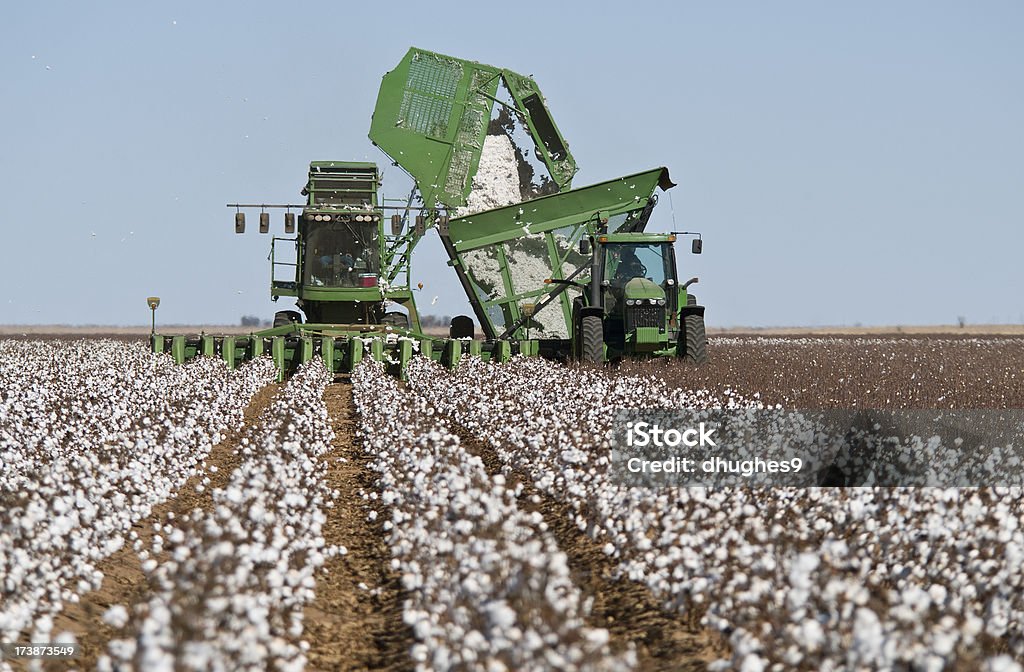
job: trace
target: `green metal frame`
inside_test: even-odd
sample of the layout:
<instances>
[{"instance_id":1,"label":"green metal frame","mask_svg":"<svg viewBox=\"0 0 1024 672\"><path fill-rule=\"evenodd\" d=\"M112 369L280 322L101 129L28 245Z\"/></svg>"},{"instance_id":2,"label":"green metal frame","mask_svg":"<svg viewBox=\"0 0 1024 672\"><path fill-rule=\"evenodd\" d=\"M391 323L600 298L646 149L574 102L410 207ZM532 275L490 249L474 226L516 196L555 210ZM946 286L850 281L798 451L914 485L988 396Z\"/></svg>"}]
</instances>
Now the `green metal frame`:
<instances>
[{"instance_id":1,"label":"green metal frame","mask_svg":"<svg viewBox=\"0 0 1024 672\"><path fill-rule=\"evenodd\" d=\"M509 70L411 47L397 67L383 76L369 135L372 142L413 176L419 187L424 205L429 208L441 206L452 208L464 205L469 194L495 104L506 104L495 97L500 83L507 88L517 115L524 120L545 165L560 189L568 188L577 168L567 144L555 125L538 86L532 78Z\"/></svg>"},{"instance_id":2,"label":"green metal frame","mask_svg":"<svg viewBox=\"0 0 1024 672\"><path fill-rule=\"evenodd\" d=\"M235 368L245 361L264 356L272 357L280 380L301 365L314 359L321 359L328 370L335 373L350 373L365 357L382 362L393 375L405 380L407 367L413 356L420 354L451 368L455 368L463 357L470 356L488 361L505 362L515 355L537 356L539 349L537 341L484 341L465 339L436 338L399 328L381 329L378 325L370 328L365 325L294 324L252 333L246 336L172 335L154 334L151 339L152 351L170 355L176 363L182 364L198 357L215 357L223 359L229 368Z\"/></svg>"}]
</instances>

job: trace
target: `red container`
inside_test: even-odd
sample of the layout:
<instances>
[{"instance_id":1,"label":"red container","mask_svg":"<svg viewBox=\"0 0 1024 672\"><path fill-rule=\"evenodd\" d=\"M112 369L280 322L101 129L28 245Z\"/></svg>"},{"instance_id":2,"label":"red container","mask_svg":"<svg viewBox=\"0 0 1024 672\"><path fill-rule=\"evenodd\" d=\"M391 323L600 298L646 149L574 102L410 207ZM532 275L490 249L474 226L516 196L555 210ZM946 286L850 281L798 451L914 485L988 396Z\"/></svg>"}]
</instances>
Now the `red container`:
<instances>
[{"instance_id":1,"label":"red container","mask_svg":"<svg viewBox=\"0 0 1024 672\"><path fill-rule=\"evenodd\" d=\"M367 275L365 274L359 276L359 286L366 288L372 287L376 287L378 283L378 276L371 274Z\"/></svg>"}]
</instances>

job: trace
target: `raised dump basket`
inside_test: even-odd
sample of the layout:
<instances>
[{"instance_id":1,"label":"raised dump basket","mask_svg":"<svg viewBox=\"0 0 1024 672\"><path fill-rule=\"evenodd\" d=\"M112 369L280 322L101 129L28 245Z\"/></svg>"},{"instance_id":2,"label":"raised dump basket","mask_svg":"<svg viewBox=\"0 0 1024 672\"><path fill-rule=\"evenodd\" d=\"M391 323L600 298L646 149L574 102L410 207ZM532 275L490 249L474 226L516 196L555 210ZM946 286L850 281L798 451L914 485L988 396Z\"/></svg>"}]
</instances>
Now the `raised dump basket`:
<instances>
[{"instance_id":1,"label":"raised dump basket","mask_svg":"<svg viewBox=\"0 0 1024 672\"><path fill-rule=\"evenodd\" d=\"M412 48L394 70L384 75L374 112L369 136L374 143L413 176L419 188L425 206L456 208L466 204L480 161L484 141L493 120L502 117L495 112L507 111L502 122L507 133L517 132L534 147L521 147L527 160L539 159L552 183L551 192L567 188L577 169L567 144L555 125L536 82L531 78L506 69ZM533 175L534 180L541 181L542 176Z\"/></svg>"}]
</instances>

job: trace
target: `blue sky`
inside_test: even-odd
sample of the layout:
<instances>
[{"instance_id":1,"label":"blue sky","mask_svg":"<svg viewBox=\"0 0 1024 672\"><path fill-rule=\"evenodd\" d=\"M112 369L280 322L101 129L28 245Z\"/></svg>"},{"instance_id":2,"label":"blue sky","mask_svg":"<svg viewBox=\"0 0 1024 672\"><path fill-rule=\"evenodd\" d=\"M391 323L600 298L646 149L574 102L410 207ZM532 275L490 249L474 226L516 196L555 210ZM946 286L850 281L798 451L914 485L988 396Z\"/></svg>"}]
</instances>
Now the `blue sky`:
<instances>
[{"instance_id":1,"label":"blue sky","mask_svg":"<svg viewBox=\"0 0 1024 672\"><path fill-rule=\"evenodd\" d=\"M291 306L268 299L268 236L234 234L228 202L297 202L309 160L386 160L366 138L380 78L412 45L534 74L579 164L578 186L666 164L678 186L658 205L651 227L699 229L706 243L701 258L681 253L683 276L697 275L709 325L903 324L1024 322L1024 271L1019 260L1024 234L1024 4L1016 2L537 3L336 3L57 3L7 3L0 14L0 180L4 225L0 256L0 324L140 324L148 321L145 296L160 294L163 323L235 323L243 313L266 316ZM470 312L432 233L415 259L428 313ZM407 183L394 167L385 172L385 195L400 196Z\"/></svg>"}]
</instances>

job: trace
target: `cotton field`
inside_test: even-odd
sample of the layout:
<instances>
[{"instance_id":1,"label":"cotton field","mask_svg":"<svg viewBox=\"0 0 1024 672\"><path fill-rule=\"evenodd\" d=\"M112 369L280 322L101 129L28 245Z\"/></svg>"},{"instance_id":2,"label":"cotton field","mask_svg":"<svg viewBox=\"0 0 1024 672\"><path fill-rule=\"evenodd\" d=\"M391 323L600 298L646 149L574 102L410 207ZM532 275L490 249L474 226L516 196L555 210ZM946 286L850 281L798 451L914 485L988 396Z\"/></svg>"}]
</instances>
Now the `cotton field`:
<instances>
[{"instance_id":1,"label":"cotton field","mask_svg":"<svg viewBox=\"0 0 1024 672\"><path fill-rule=\"evenodd\" d=\"M712 365L698 369L660 362L597 370L520 357L501 366L466 357L454 372L417 358L401 382L366 360L350 378L336 380L315 360L278 385L270 360L257 360L230 371L220 360L200 358L180 367L140 343L107 341L0 341L0 642L76 643L78 656L60 660L3 658L2 669L194 670L410 669L551 670L1023 670L1024 652L1024 491L1017 485L963 488L627 487L614 477L611 453L616 409L1019 408L1024 397L1024 347L1014 339L711 339Z\"/></svg>"}]
</instances>

